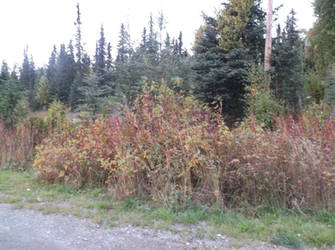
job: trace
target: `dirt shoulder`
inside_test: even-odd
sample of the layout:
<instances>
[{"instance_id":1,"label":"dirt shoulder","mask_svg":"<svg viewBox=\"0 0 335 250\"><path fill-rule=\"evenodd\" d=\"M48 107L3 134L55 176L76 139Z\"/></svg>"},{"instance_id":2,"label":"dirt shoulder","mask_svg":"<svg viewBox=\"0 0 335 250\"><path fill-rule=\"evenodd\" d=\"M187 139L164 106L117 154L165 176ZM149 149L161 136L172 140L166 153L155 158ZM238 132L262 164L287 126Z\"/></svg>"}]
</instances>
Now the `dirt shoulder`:
<instances>
[{"instance_id":1,"label":"dirt shoulder","mask_svg":"<svg viewBox=\"0 0 335 250\"><path fill-rule=\"evenodd\" d=\"M44 215L40 212L26 209L12 209L10 204L0 204L0 249L12 250L17 249L36 250L49 249L47 250L68 249L152 249L158 249L162 250L167 249L230 249L235 248L232 244L236 244L233 240L220 234L214 239L201 239L193 237L184 237L177 233L161 230L155 230L127 225L104 229L97 224L88 219L82 219L72 216L66 216L54 214ZM249 242L248 245L237 247L241 249L286 249L282 247L277 247L266 243L254 242Z\"/></svg>"}]
</instances>

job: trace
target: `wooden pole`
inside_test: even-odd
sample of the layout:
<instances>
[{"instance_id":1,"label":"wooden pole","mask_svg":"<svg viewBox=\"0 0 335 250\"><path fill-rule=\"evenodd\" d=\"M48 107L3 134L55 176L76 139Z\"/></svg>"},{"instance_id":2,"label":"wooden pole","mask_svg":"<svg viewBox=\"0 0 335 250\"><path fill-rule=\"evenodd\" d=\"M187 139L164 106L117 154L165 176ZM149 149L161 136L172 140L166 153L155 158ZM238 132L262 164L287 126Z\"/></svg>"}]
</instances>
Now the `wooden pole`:
<instances>
[{"instance_id":1,"label":"wooden pole","mask_svg":"<svg viewBox=\"0 0 335 250\"><path fill-rule=\"evenodd\" d=\"M270 85L271 79L270 72L269 72L271 68L271 60L272 40L272 22L273 4L273 0L268 0L267 20L267 29L266 36L265 53L264 64L264 68L266 75L267 78L266 83L266 89L269 93L270 89Z\"/></svg>"}]
</instances>

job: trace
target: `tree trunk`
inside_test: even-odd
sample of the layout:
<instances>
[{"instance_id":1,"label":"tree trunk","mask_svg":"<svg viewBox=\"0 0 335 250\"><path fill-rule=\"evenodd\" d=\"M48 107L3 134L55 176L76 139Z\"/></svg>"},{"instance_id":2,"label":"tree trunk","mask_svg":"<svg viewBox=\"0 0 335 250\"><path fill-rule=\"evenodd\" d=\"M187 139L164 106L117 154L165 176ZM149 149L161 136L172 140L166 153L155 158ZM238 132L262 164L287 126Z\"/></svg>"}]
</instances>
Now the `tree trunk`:
<instances>
[{"instance_id":1,"label":"tree trunk","mask_svg":"<svg viewBox=\"0 0 335 250\"><path fill-rule=\"evenodd\" d=\"M266 89L269 93L270 89L270 83L271 79L270 72L269 72L271 68L271 61L272 39L272 22L273 4L273 0L268 0L267 20L267 27L266 38L265 51L264 68L266 75L267 78L266 83Z\"/></svg>"}]
</instances>

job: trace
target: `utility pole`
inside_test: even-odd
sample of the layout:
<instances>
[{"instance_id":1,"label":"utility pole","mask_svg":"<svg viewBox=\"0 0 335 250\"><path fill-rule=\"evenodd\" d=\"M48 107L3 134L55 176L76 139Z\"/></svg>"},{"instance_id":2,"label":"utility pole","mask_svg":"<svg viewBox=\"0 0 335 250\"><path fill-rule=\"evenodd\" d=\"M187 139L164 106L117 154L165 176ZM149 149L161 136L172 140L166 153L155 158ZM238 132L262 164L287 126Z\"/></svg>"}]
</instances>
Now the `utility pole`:
<instances>
[{"instance_id":1,"label":"utility pole","mask_svg":"<svg viewBox=\"0 0 335 250\"><path fill-rule=\"evenodd\" d=\"M272 41L272 24L273 4L273 0L268 0L267 20L267 27L266 38L265 51L264 66L264 70L266 74L266 89L269 93L270 90L270 86L271 78L270 72L269 72L271 68L271 61Z\"/></svg>"}]
</instances>

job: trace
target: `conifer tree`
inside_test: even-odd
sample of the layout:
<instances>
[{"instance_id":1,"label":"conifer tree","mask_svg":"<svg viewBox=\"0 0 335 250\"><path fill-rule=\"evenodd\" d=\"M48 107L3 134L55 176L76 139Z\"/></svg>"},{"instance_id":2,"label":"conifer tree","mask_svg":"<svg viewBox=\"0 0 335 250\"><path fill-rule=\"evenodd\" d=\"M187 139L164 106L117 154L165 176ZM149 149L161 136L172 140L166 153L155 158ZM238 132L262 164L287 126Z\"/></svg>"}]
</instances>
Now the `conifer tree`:
<instances>
[{"instance_id":1,"label":"conifer tree","mask_svg":"<svg viewBox=\"0 0 335 250\"><path fill-rule=\"evenodd\" d=\"M100 37L97 43L96 49L95 64L95 72L101 76L102 76L105 74L106 70L106 44L105 39L104 30L103 26L101 26L100 33Z\"/></svg>"},{"instance_id":2,"label":"conifer tree","mask_svg":"<svg viewBox=\"0 0 335 250\"><path fill-rule=\"evenodd\" d=\"M14 79L12 80L18 81L19 77L18 79L17 70L17 69L16 65L15 65L10 75L11 79Z\"/></svg>"},{"instance_id":3,"label":"conifer tree","mask_svg":"<svg viewBox=\"0 0 335 250\"><path fill-rule=\"evenodd\" d=\"M26 92L27 94L28 100L30 107L33 107L34 97L34 91L35 77L36 79L35 72L35 66L32 57L30 59L28 58L27 49L24 52L24 58L21 70L20 77L20 81L21 85Z\"/></svg>"},{"instance_id":4,"label":"conifer tree","mask_svg":"<svg viewBox=\"0 0 335 250\"><path fill-rule=\"evenodd\" d=\"M55 97L60 101L65 104L69 104L69 95L71 90L75 75L74 68L74 61L73 54L71 54L71 43L70 43L69 47L69 51L68 53L64 44L61 45L59 54L57 59L56 70L55 82L53 86L52 93L55 93Z\"/></svg>"},{"instance_id":5,"label":"conifer tree","mask_svg":"<svg viewBox=\"0 0 335 250\"><path fill-rule=\"evenodd\" d=\"M0 119L5 122L5 126L11 127L14 125L15 121L15 108L21 97L21 93L19 83L19 81L13 77L8 77L10 78L6 80L0 79Z\"/></svg>"},{"instance_id":6,"label":"conifer tree","mask_svg":"<svg viewBox=\"0 0 335 250\"><path fill-rule=\"evenodd\" d=\"M56 71L57 55L58 57L57 52L56 46L54 46L50 57L49 60L46 71L46 75L49 83L50 91L50 96L52 97L56 97L57 93L55 92L56 90Z\"/></svg>"},{"instance_id":7,"label":"conifer tree","mask_svg":"<svg viewBox=\"0 0 335 250\"><path fill-rule=\"evenodd\" d=\"M194 50L195 56L194 55L195 62L193 67L196 73L196 79L197 83L195 92L200 99L215 106L222 104L222 110L228 121L233 121L242 116L244 109L244 105L243 98L245 94L245 87L248 83L247 79L249 66L254 63L258 63L263 58L264 50L264 38L265 30L264 23L265 15L260 6L260 0L230 0L223 4L224 8L218 14L217 18L213 18L204 16L204 24L199 30L196 35Z\"/></svg>"},{"instance_id":8,"label":"conifer tree","mask_svg":"<svg viewBox=\"0 0 335 250\"><path fill-rule=\"evenodd\" d=\"M157 33L155 32L154 25L153 17L154 16L150 15L149 24L149 30L147 46L147 54L151 64L154 64L158 62L158 58L159 44L157 40Z\"/></svg>"},{"instance_id":9,"label":"conifer tree","mask_svg":"<svg viewBox=\"0 0 335 250\"><path fill-rule=\"evenodd\" d=\"M309 31L309 60L313 63L312 67L322 76L326 76L329 72L329 70L335 62L335 34L334 30L335 24L335 13L334 0L314 0L314 11L317 18L313 28Z\"/></svg>"},{"instance_id":10,"label":"conifer tree","mask_svg":"<svg viewBox=\"0 0 335 250\"><path fill-rule=\"evenodd\" d=\"M124 24L122 22L120 30L119 40L117 48L118 54L117 53L116 63L127 63L129 60L132 53L132 50L130 42L130 36L126 29Z\"/></svg>"},{"instance_id":11,"label":"conifer tree","mask_svg":"<svg viewBox=\"0 0 335 250\"><path fill-rule=\"evenodd\" d=\"M163 12L160 12L158 19L159 35L159 53L160 55L162 51L163 41L162 42L163 31L165 28L165 18Z\"/></svg>"},{"instance_id":12,"label":"conifer tree","mask_svg":"<svg viewBox=\"0 0 335 250\"><path fill-rule=\"evenodd\" d=\"M84 63L88 64L89 61L87 55L85 58L85 55L82 43L82 39L81 26L82 24L81 19L81 15L79 3L76 6L77 12L77 16L75 24L76 28L76 42L75 46L76 50L76 68L74 81L70 90L69 103L72 109L73 109L79 104L80 100L80 91L77 89L82 85L85 69L87 72L87 66L86 69Z\"/></svg>"},{"instance_id":13,"label":"conifer tree","mask_svg":"<svg viewBox=\"0 0 335 250\"><path fill-rule=\"evenodd\" d=\"M39 104L44 108L49 104L51 100L50 97L50 89L48 80L46 76L42 75L38 81L37 83L37 87L36 98Z\"/></svg>"},{"instance_id":14,"label":"conifer tree","mask_svg":"<svg viewBox=\"0 0 335 250\"><path fill-rule=\"evenodd\" d=\"M76 6L77 10L77 16L75 24L77 30L76 35L76 45L75 45L77 52L76 51L77 62L76 60L79 74L81 74L82 64L83 48L82 43L81 26L82 24L81 19L81 15L79 3L78 2Z\"/></svg>"},{"instance_id":15,"label":"conifer tree","mask_svg":"<svg viewBox=\"0 0 335 250\"><path fill-rule=\"evenodd\" d=\"M5 81L9 80L10 76L9 69L8 70L8 65L4 60L2 63L0 75L0 80Z\"/></svg>"},{"instance_id":16,"label":"conifer tree","mask_svg":"<svg viewBox=\"0 0 335 250\"><path fill-rule=\"evenodd\" d=\"M303 94L303 70L302 65L303 49L303 42L299 35L299 33L297 29L295 13L293 8L287 18L286 24L282 32L278 26L277 32L277 36L274 40L273 45L273 49L272 64L274 68L273 76L274 80L271 87L274 91L278 98L284 101L291 111L294 112L298 111L299 107L299 99L302 100Z\"/></svg>"},{"instance_id":17,"label":"conifer tree","mask_svg":"<svg viewBox=\"0 0 335 250\"><path fill-rule=\"evenodd\" d=\"M112 51L111 45L110 41L107 46L107 54L106 67L107 71L111 71L113 67Z\"/></svg>"}]
</instances>

